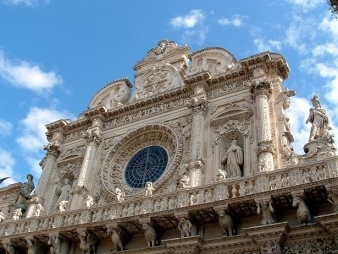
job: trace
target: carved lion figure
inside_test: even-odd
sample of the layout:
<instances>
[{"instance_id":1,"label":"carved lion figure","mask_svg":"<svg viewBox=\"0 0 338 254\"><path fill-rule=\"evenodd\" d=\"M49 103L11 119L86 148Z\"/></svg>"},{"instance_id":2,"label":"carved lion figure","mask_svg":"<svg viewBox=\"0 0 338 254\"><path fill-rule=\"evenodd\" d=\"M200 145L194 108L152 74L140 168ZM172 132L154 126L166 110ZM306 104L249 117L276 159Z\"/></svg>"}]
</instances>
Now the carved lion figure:
<instances>
[{"instance_id":1,"label":"carved lion figure","mask_svg":"<svg viewBox=\"0 0 338 254\"><path fill-rule=\"evenodd\" d=\"M216 213L218 213L219 219L219 224L222 230L223 237L224 236L231 236L237 232L235 231L232 218L227 214L225 210L220 210Z\"/></svg>"},{"instance_id":2,"label":"carved lion figure","mask_svg":"<svg viewBox=\"0 0 338 254\"><path fill-rule=\"evenodd\" d=\"M142 229L143 227L145 237L148 244L148 247L153 247L155 246L155 242L157 237L157 234L154 228L148 223L144 223L143 225L142 223Z\"/></svg>"}]
</instances>

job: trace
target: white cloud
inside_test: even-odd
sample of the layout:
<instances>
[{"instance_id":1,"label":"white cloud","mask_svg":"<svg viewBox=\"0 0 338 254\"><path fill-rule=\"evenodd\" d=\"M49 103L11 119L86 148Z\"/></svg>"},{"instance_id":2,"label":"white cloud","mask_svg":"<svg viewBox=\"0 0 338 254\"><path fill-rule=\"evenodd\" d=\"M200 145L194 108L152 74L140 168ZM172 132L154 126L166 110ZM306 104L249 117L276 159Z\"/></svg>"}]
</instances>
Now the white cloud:
<instances>
[{"instance_id":1,"label":"white cloud","mask_svg":"<svg viewBox=\"0 0 338 254\"><path fill-rule=\"evenodd\" d=\"M14 61L5 57L4 51L0 51L0 77L7 81L14 86L26 88L32 90L36 92L41 92L48 91L54 87L54 86L62 83L62 78L54 72L45 72L41 70L39 66L22 60L18 60Z\"/></svg>"},{"instance_id":2,"label":"white cloud","mask_svg":"<svg viewBox=\"0 0 338 254\"><path fill-rule=\"evenodd\" d=\"M10 135L11 133L12 127L13 127L11 123L5 120L1 119L0 120L0 137L3 136Z\"/></svg>"},{"instance_id":3,"label":"white cloud","mask_svg":"<svg viewBox=\"0 0 338 254\"><path fill-rule=\"evenodd\" d=\"M232 25L236 27L238 27L244 24L243 17L242 17L239 15L235 15L232 19L222 18L218 20L218 23L222 25Z\"/></svg>"},{"instance_id":4,"label":"white cloud","mask_svg":"<svg viewBox=\"0 0 338 254\"><path fill-rule=\"evenodd\" d=\"M49 0L3 0L2 2L7 5L24 5L30 7L34 7L38 5L42 2L42 3L47 4L49 3Z\"/></svg>"},{"instance_id":5,"label":"white cloud","mask_svg":"<svg viewBox=\"0 0 338 254\"><path fill-rule=\"evenodd\" d=\"M171 18L170 24L175 28L194 28L198 23L202 23L203 22L205 18L205 14L200 10L196 9L197 10L192 10L185 16L179 16L172 19Z\"/></svg>"},{"instance_id":6,"label":"white cloud","mask_svg":"<svg viewBox=\"0 0 338 254\"><path fill-rule=\"evenodd\" d=\"M12 155L12 154L5 150L0 147L0 178L8 177L12 177L11 178L4 181L1 185L2 186L4 186L15 182L14 171L13 169L15 165L15 161Z\"/></svg>"},{"instance_id":7,"label":"white cloud","mask_svg":"<svg viewBox=\"0 0 338 254\"><path fill-rule=\"evenodd\" d=\"M323 4L323 0L285 0L288 2L301 10L301 11L306 12L311 10Z\"/></svg>"},{"instance_id":8,"label":"white cloud","mask_svg":"<svg viewBox=\"0 0 338 254\"><path fill-rule=\"evenodd\" d=\"M254 41L253 41L256 46L258 51L261 52L266 51L281 50L282 46L282 44L281 42L276 40L272 40L264 41L264 39L262 38L255 38Z\"/></svg>"},{"instance_id":9,"label":"white cloud","mask_svg":"<svg viewBox=\"0 0 338 254\"><path fill-rule=\"evenodd\" d=\"M291 132L293 136L295 141L291 144L293 147L295 152L299 154L304 154L303 147L307 142L309 138L310 130L311 127L310 124L305 124L306 120L308 116L309 110L311 107L309 99L301 98L296 96L290 98L291 102L291 105L287 113L290 120L290 124Z\"/></svg>"},{"instance_id":10,"label":"white cloud","mask_svg":"<svg viewBox=\"0 0 338 254\"><path fill-rule=\"evenodd\" d=\"M60 119L73 117L69 113L63 112L58 111L54 109L42 108L33 107L30 110L26 118L21 121L21 126L23 129L21 136L17 140L17 142L20 146L25 152L34 153L38 153L36 152L42 151L42 148L47 142L45 135L46 129L45 125L52 122Z\"/></svg>"},{"instance_id":11,"label":"white cloud","mask_svg":"<svg viewBox=\"0 0 338 254\"><path fill-rule=\"evenodd\" d=\"M30 169L31 173L37 177L39 177L41 173L41 169L39 165L44 153L43 149L43 145L47 144L47 140L45 135L46 129L45 125L54 121L61 119L70 118L74 118L69 113L65 112L61 112L54 109L42 108L33 107L30 110L26 118L22 120L20 124L22 128L22 132L16 141L19 145L23 151L25 155L25 159L30 166L31 170Z\"/></svg>"}]
</instances>

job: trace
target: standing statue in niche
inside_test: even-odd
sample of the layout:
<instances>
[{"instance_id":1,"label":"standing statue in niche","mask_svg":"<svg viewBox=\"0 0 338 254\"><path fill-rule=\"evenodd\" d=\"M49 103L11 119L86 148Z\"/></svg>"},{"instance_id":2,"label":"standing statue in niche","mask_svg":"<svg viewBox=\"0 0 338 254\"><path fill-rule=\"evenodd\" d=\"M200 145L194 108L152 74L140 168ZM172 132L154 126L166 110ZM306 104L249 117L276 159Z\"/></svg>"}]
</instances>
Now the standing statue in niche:
<instances>
[{"instance_id":1,"label":"standing statue in niche","mask_svg":"<svg viewBox=\"0 0 338 254\"><path fill-rule=\"evenodd\" d=\"M57 188L56 194L57 193L59 195L57 201L56 200L56 205L59 205L61 201L68 201L70 195L71 189L70 180L67 178L65 178L64 181L64 185L60 188L61 187Z\"/></svg>"},{"instance_id":2,"label":"standing statue in niche","mask_svg":"<svg viewBox=\"0 0 338 254\"><path fill-rule=\"evenodd\" d=\"M33 175L29 174L25 177L27 178L27 182L23 183L20 189L19 196L18 200L16 204L16 208L20 208L22 212L25 212L27 209L27 200L31 199L31 193L35 188L35 186L33 180Z\"/></svg>"},{"instance_id":3,"label":"standing statue in niche","mask_svg":"<svg viewBox=\"0 0 338 254\"><path fill-rule=\"evenodd\" d=\"M232 140L231 145L226 152L225 156L223 157L221 162L225 165L226 170L228 177L237 177L241 176L241 170L240 166L243 165L243 149L238 146L237 145L237 140Z\"/></svg>"},{"instance_id":4,"label":"standing statue in niche","mask_svg":"<svg viewBox=\"0 0 338 254\"><path fill-rule=\"evenodd\" d=\"M311 98L312 105L315 107L310 109L309 115L306 121L306 125L309 121L312 125L312 128L311 126L309 141L312 141L317 139L321 139L325 137L326 137L330 138L332 136L328 134L328 132L331 128L329 126L329 120L326 113L325 109L321 109L320 99L318 95L314 95L312 99Z\"/></svg>"}]
</instances>

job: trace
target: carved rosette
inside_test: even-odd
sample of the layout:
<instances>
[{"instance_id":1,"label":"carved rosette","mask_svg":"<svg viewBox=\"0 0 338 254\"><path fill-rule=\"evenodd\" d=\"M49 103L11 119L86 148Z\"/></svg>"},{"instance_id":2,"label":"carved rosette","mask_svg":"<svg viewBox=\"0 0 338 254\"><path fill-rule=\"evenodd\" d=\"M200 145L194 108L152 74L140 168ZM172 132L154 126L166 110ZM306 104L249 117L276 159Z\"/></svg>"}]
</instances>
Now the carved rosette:
<instances>
[{"instance_id":1,"label":"carved rosette","mask_svg":"<svg viewBox=\"0 0 338 254\"><path fill-rule=\"evenodd\" d=\"M103 161L100 174L103 191L107 192L107 196L115 196L115 191L116 187L120 188L126 195L131 196L143 193L143 189L132 188L127 185L126 181L121 179L125 172L125 168L132 156L142 149L149 146L160 146L165 149L168 155L168 161L167 168L159 179L153 183L153 187L158 190L169 178L176 170L182 159L183 143L181 134L177 132L174 128L161 124L148 124L121 137L119 141L108 151L106 156Z\"/></svg>"}]
</instances>

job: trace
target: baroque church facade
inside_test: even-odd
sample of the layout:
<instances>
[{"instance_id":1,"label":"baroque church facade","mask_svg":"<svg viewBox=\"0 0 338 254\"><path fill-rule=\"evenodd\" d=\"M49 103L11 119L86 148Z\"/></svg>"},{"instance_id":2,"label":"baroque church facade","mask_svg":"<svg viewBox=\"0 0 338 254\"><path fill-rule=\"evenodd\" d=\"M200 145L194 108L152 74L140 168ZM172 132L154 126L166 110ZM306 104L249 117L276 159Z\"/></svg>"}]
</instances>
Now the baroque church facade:
<instances>
[{"instance_id":1,"label":"baroque church facade","mask_svg":"<svg viewBox=\"0 0 338 254\"><path fill-rule=\"evenodd\" d=\"M290 106L290 97L296 94L282 85L288 77L289 69L283 55L266 52L238 60L228 50L218 47L209 47L191 53L187 45L179 46L174 41L163 40L134 66L135 74L134 85L126 77L107 84L94 95L86 110L74 121L63 119L46 125L48 143L44 148L47 154L41 162L42 174L35 189L32 175L27 175L27 182L10 185L0 190L0 253L58 254L99 253L151 253L155 254L240 253L284 253L338 253L338 223L337 158L328 118L318 96L313 96L307 124L311 125L308 142L304 144L304 154L296 154L292 148L293 137L290 128L287 110Z\"/></svg>"}]
</instances>

